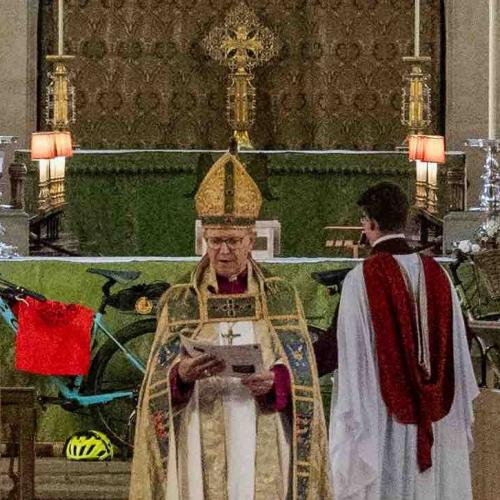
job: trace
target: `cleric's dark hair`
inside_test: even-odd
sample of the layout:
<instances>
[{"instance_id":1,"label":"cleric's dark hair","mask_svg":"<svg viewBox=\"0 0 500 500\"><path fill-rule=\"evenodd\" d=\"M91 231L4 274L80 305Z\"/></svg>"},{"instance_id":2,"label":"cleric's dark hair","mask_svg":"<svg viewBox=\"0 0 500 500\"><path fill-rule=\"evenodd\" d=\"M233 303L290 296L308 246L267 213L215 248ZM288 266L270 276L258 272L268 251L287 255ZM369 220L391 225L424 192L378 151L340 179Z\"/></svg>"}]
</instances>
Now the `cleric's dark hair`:
<instances>
[{"instance_id":1,"label":"cleric's dark hair","mask_svg":"<svg viewBox=\"0 0 500 500\"><path fill-rule=\"evenodd\" d=\"M407 223L409 208L409 202L406 194L399 185L391 182L381 182L372 186L363 193L356 202L365 212L368 217L375 220L378 224L381 231L399 231L404 229Z\"/></svg>"}]
</instances>

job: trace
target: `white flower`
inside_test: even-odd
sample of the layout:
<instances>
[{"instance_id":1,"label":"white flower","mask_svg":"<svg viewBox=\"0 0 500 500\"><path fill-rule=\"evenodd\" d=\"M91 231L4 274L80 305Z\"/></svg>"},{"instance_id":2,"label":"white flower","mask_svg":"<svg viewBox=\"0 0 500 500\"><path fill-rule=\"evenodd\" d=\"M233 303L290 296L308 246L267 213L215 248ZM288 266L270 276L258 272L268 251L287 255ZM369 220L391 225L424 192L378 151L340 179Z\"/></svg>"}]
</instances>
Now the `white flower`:
<instances>
[{"instance_id":1,"label":"white flower","mask_svg":"<svg viewBox=\"0 0 500 500\"><path fill-rule=\"evenodd\" d=\"M494 237L497 233L499 229L498 223L497 221L493 219L488 219L484 227L488 237Z\"/></svg>"},{"instance_id":2,"label":"white flower","mask_svg":"<svg viewBox=\"0 0 500 500\"><path fill-rule=\"evenodd\" d=\"M480 251L481 249L480 245L476 243L471 245L471 251L474 253L476 253Z\"/></svg>"},{"instance_id":3,"label":"white flower","mask_svg":"<svg viewBox=\"0 0 500 500\"><path fill-rule=\"evenodd\" d=\"M472 251L472 246L470 241L468 240L463 240L459 242L458 245L459 250L465 253L468 253Z\"/></svg>"}]
</instances>

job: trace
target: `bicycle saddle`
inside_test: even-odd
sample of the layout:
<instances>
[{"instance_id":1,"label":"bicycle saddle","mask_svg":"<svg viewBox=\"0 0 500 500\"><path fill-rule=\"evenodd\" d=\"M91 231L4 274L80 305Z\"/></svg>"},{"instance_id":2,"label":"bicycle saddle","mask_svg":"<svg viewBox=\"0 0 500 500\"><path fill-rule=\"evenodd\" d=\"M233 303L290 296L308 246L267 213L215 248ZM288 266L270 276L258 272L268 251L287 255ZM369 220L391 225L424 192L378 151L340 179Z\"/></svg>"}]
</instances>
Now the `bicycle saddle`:
<instances>
[{"instance_id":1,"label":"bicycle saddle","mask_svg":"<svg viewBox=\"0 0 500 500\"><path fill-rule=\"evenodd\" d=\"M136 279L141 275L141 271L128 271L108 270L92 268L88 268L87 272L94 274L100 275L109 279L113 280L118 283L123 284L127 283Z\"/></svg>"},{"instance_id":2,"label":"bicycle saddle","mask_svg":"<svg viewBox=\"0 0 500 500\"><path fill-rule=\"evenodd\" d=\"M344 279L348 272L352 270L352 268L345 268L341 269L315 272L311 273L311 276L314 280L323 285L329 287L337 285L338 286Z\"/></svg>"}]
</instances>

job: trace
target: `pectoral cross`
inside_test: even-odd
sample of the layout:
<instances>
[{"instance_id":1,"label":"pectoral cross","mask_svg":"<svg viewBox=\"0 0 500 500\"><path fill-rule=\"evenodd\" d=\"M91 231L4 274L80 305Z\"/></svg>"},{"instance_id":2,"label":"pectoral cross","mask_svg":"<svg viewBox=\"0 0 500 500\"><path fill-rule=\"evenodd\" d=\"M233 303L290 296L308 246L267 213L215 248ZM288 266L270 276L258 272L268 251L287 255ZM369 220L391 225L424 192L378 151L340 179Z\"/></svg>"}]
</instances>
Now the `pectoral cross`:
<instances>
[{"instance_id":1,"label":"pectoral cross","mask_svg":"<svg viewBox=\"0 0 500 500\"><path fill-rule=\"evenodd\" d=\"M226 345L233 345L233 339L239 337L241 337L241 334L234 334L233 331L232 327L229 327L228 333L226 334L221 334L222 337L227 340L228 344Z\"/></svg>"}]
</instances>

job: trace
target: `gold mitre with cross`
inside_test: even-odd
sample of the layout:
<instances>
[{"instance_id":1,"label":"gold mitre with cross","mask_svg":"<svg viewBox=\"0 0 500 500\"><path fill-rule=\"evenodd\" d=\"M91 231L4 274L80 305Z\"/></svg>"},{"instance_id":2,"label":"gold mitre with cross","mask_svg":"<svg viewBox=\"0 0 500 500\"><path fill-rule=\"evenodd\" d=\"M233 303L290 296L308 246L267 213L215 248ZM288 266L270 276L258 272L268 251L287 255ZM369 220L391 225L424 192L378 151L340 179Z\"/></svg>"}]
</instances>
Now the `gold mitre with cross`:
<instances>
[{"instance_id":1,"label":"gold mitre with cross","mask_svg":"<svg viewBox=\"0 0 500 500\"><path fill-rule=\"evenodd\" d=\"M262 197L258 187L236 155L228 151L214 163L202 181L195 197L196 211L204 226L238 227L253 226L257 220L262 202Z\"/></svg>"}]
</instances>

